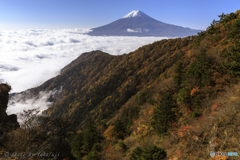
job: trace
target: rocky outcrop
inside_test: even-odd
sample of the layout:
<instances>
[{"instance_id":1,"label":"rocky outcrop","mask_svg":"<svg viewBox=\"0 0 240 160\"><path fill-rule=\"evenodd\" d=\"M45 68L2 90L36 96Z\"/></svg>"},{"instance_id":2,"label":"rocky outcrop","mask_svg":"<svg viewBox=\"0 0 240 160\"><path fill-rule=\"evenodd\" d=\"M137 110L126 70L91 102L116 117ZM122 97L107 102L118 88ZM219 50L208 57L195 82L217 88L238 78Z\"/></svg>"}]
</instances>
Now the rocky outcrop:
<instances>
[{"instance_id":1,"label":"rocky outcrop","mask_svg":"<svg viewBox=\"0 0 240 160\"><path fill-rule=\"evenodd\" d=\"M8 132L17 128L19 128L19 123L17 121L17 116L14 114L8 116L6 112L8 102L9 98L9 92L11 89L11 87L7 84L0 84L0 137L1 135L2 134Z\"/></svg>"}]
</instances>

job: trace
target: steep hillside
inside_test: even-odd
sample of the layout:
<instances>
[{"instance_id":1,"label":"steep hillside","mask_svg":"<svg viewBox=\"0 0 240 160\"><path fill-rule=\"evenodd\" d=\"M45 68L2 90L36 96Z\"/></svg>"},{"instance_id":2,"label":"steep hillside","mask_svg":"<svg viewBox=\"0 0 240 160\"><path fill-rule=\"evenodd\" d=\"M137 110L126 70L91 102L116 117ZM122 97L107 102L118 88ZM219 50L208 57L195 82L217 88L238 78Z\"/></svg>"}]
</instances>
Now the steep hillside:
<instances>
[{"instance_id":1,"label":"steep hillside","mask_svg":"<svg viewBox=\"0 0 240 160\"><path fill-rule=\"evenodd\" d=\"M57 94L49 98L55 103L45 112L48 118L67 119L70 123L68 140L71 146L73 155L79 159L129 159L133 160L148 159L197 159L221 159L217 156L210 157L210 152L239 152L239 117L239 101L240 35L240 11L226 15L222 14L219 21L214 20L210 27L205 31L190 37L164 40L142 47L131 53L119 56L114 56L98 51L83 54L77 59L63 69L60 75L46 82L37 88L30 90L28 94L37 94L42 91L60 90Z\"/></svg>"},{"instance_id":2,"label":"steep hillside","mask_svg":"<svg viewBox=\"0 0 240 160\"><path fill-rule=\"evenodd\" d=\"M40 87L39 90L50 90L57 89L61 87L63 88L62 94L62 99L56 103L47 111L48 115L55 117L61 116L70 118L75 120L75 126L80 128L81 124L86 118L90 116L100 122L106 121L113 117L116 113L129 99L153 80L159 78L160 74L164 72L167 69L173 66L174 62L178 60L183 52L191 48L189 37L184 39L164 40L141 48L133 53L127 55L117 56L113 56L99 51L95 51L81 55L78 59L74 61L63 69L61 75L47 82Z\"/></svg>"}]
</instances>

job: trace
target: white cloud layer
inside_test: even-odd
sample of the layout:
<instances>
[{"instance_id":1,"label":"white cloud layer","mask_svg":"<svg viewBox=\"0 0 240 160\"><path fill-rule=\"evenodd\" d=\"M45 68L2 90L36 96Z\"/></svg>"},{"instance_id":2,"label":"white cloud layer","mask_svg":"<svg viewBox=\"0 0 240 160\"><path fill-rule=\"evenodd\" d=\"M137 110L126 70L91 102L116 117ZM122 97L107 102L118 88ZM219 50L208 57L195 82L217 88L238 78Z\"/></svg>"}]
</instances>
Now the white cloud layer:
<instances>
[{"instance_id":1,"label":"white cloud layer","mask_svg":"<svg viewBox=\"0 0 240 160\"><path fill-rule=\"evenodd\" d=\"M62 92L62 87L58 90L54 90L47 92L41 92L37 94L39 95L31 95L31 93L27 91L25 94L18 94L12 97L9 102L8 106L7 111L6 111L8 115L15 114L20 115L21 112L22 114L25 109L26 111L30 109L30 110L35 109L40 112L37 114L42 114L42 112L49 108L52 104L52 102L49 102L49 98L52 96L56 96L60 93ZM23 117L20 116L18 119L18 122L22 123L24 121Z\"/></svg>"},{"instance_id":2,"label":"white cloud layer","mask_svg":"<svg viewBox=\"0 0 240 160\"><path fill-rule=\"evenodd\" d=\"M0 31L0 82L8 82L12 87L12 92L19 92L40 85L45 81L55 76L59 73L59 70L76 58L82 53L94 50L100 50L114 55L118 55L131 52L144 45L145 45L164 38L158 37L95 37L82 34L87 31L83 29L63 29L61 30L30 30L8 31Z\"/></svg>"},{"instance_id":3,"label":"white cloud layer","mask_svg":"<svg viewBox=\"0 0 240 160\"><path fill-rule=\"evenodd\" d=\"M75 59L82 53L94 50L101 50L113 55L119 55L133 51L142 46L164 38L160 37L110 37L90 36L83 34L90 30L82 29L62 29L60 30L29 30L7 31L0 31L0 83L7 82L12 86L12 92L20 92L30 88L38 86L47 80L57 75L62 68ZM16 113L28 108L31 106L41 104L43 107L49 105L45 100L48 98L43 96L42 102L46 103L42 105L39 101L31 99L22 103L16 103L9 109L9 113ZM18 105L18 110L13 108Z\"/></svg>"},{"instance_id":4,"label":"white cloud layer","mask_svg":"<svg viewBox=\"0 0 240 160\"><path fill-rule=\"evenodd\" d=\"M45 110L50 106L53 104L47 100L52 95L55 93L52 91L48 92L50 93L42 92L40 92L39 95L38 95L34 97L27 97L29 98L23 97L25 95L19 95L15 96L10 100L9 105L7 109L7 113L9 114L20 113L24 110L32 109L36 109L40 111L40 113Z\"/></svg>"}]
</instances>

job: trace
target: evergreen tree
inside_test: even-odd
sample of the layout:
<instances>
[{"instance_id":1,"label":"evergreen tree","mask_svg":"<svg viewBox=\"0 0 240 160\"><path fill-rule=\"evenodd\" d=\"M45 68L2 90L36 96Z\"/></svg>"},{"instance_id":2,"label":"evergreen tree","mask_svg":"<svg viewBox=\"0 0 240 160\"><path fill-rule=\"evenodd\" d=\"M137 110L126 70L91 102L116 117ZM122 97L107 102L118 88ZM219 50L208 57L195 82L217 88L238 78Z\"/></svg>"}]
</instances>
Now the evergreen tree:
<instances>
[{"instance_id":1,"label":"evergreen tree","mask_svg":"<svg viewBox=\"0 0 240 160\"><path fill-rule=\"evenodd\" d=\"M179 89L180 89L181 83L182 83L183 73L183 64L180 60L176 65L175 69L174 70L174 74L173 78L176 85L176 88Z\"/></svg>"},{"instance_id":2,"label":"evergreen tree","mask_svg":"<svg viewBox=\"0 0 240 160\"><path fill-rule=\"evenodd\" d=\"M233 76L240 76L240 47L238 46L233 46L229 47L228 51L223 52L222 55L228 59L228 60L224 65L225 68L227 68L229 74L231 74Z\"/></svg>"},{"instance_id":3,"label":"evergreen tree","mask_svg":"<svg viewBox=\"0 0 240 160\"><path fill-rule=\"evenodd\" d=\"M93 119L89 119L86 124L85 129L84 131L70 138L70 142L73 156L79 159L80 159L85 156L89 157L87 158L89 159L93 159L97 157L99 157L99 151L100 153L102 148L100 143L99 143L102 139L102 138L97 131L96 126L92 120Z\"/></svg>"},{"instance_id":4,"label":"evergreen tree","mask_svg":"<svg viewBox=\"0 0 240 160\"><path fill-rule=\"evenodd\" d=\"M169 129L170 124L176 120L176 116L174 110L173 112L173 108L176 108L177 106L175 101L173 100L172 93L169 93L165 96L164 96L160 102L159 106L157 108L154 112L154 113L151 125L152 125L155 131L159 134L166 134L168 131L168 127Z\"/></svg>"},{"instance_id":5,"label":"evergreen tree","mask_svg":"<svg viewBox=\"0 0 240 160\"><path fill-rule=\"evenodd\" d=\"M83 152L84 150L85 154L87 154L91 151L95 143L98 143L101 139L101 137L100 137L98 132L97 131L96 126L91 118L87 122L84 133L83 148Z\"/></svg>"},{"instance_id":6,"label":"evergreen tree","mask_svg":"<svg viewBox=\"0 0 240 160\"><path fill-rule=\"evenodd\" d=\"M233 42L233 45L229 46L227 50L226 50L221 54L222 56L227 58L227 61L223 66L229 71L227 72L233 76L240 76L240 41L240 19L238 19L231 27L231 29L228 34L228 39Z\"/></svg>"},{"instance_id":7,"label":"evergreen tree","mask_svg":"<svg viewBox=\"0 0 240 160\"><path fill-rule=\"evenodd\" d=\"M137 147L137 149L136 147L131 155L130 160L140 160L142 155L143 150L139 147Z\"/></svg>"},{"instance_id":8,"label":"evergreen tree","mask_svg":"<svg viewBox=\"0 0 240 160\"><path fill-rule=\"evenodd\" d=\"M160 160L165 159L167 154L166 153L164 150L164 149L161 148L154 145L150 146L144 150L144 152L142 154L142 160Z\"/></svg>"},{"instance_id":9,"label":"evergreen tree","mask_svg":"<svg viewBox=\"0 0 240 160\"><path fill-rule=\"evenodd\" d=\"M83 145L83 141L84 137L83 133L80 133L74 136L72 137L74 138L70 138L71 152L73 156L79 159L84 156L84 154L82 150Z\"/></svg>"},{"instance_id":10,"label":"evergreen tree","mask_svg":"<svg viewBox=\"0 0 240 160\"><path fill-rule=\"evenodd\" d=\"M165 159L167 154L164 149L161 148L154 145L152 145L150 146L145 149L144 150L139 147L136 148L131 155L130 160L161 160Z\"/></svg>"},{"instance_id":11,"label":"evergreen tree","mask_svg":"<svg viewBox=\"0 0 240 160\"><path fill-rule=\"evenodd\" d=\"M185 80L190 82L191 86L186 86L190 88L191 88L195 86L199 86L200 87L205 85L211 82L211 64L213 63L211 59L204 53L207 51L203 50L202 50L194 61L191 65L186 74Z\"/></svg>"},{"instance_id":12,"label":"evergreen tree","mask_svg":"<svg viewBox=\"0 0 240 160\"><path fill-rule=\"evenodd\" d=\"M125 136L127 132L127 127L126 122L125 122L122 120L117 120L114 124L115 128L114 126L114 132L116 136L116 138L121 139L123 139Z\"/></svg>"}]
</instances>

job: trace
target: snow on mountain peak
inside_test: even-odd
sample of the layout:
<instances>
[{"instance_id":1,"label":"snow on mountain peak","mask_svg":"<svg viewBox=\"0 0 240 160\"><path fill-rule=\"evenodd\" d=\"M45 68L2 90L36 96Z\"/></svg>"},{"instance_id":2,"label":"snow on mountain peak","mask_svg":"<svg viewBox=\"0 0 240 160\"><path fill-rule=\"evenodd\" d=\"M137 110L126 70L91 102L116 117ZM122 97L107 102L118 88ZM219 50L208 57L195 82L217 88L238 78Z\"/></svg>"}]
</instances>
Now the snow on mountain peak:
<instances>
[{"instance_id":1,"label":"snow on mountain peak","mask_svg":"<svg viewBox=\"0 0 240 160\"><path fill-rule=\"evenodd\" d=\"M121 18L126 18L139 17L141 16L140 12L142 11L139 10L133 10L133 11L129 13L123 17Z\"/></svg>"}]
</instances>

